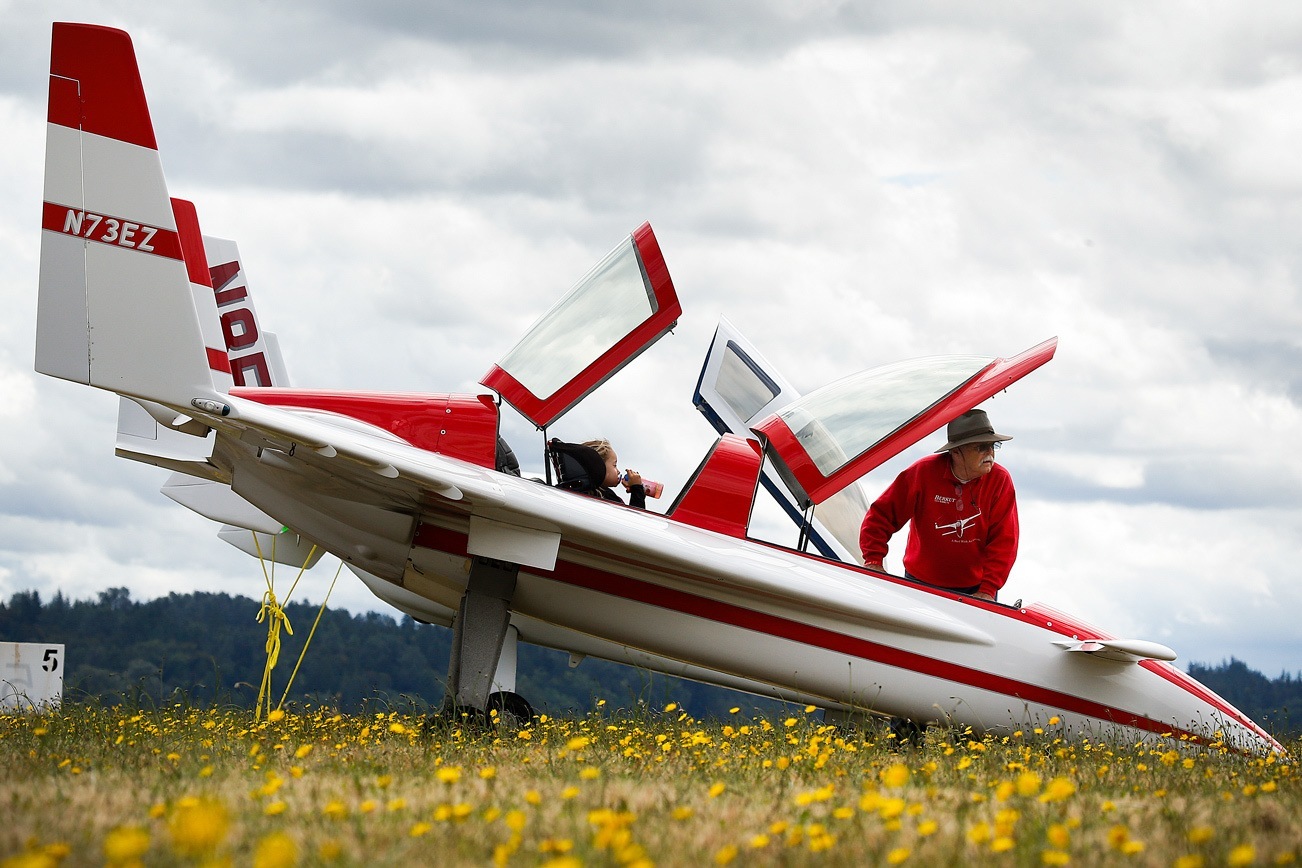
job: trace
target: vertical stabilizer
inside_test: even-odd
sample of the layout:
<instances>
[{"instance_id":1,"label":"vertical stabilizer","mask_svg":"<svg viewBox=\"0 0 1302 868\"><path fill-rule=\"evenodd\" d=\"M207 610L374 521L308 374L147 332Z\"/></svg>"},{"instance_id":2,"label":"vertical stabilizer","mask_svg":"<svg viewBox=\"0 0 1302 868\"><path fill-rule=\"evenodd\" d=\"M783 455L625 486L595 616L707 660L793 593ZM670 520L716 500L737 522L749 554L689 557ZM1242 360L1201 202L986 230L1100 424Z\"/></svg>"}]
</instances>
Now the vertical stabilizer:
<instances>
[{"instance_id":1,"label":"vertical stabilizer","mask_svg":"<svg viewBox=\"0 0 1302 868\"><path fill-rule=\"evenodd\" d=\"M192 397L214 394L211 370L225 361L207 353L196 310L177 220L167 188L132 44L125 32L91 25L57 23L53 25L35 370L46 374L177 407L187 406Z\"/></svg>"}]
</instances>

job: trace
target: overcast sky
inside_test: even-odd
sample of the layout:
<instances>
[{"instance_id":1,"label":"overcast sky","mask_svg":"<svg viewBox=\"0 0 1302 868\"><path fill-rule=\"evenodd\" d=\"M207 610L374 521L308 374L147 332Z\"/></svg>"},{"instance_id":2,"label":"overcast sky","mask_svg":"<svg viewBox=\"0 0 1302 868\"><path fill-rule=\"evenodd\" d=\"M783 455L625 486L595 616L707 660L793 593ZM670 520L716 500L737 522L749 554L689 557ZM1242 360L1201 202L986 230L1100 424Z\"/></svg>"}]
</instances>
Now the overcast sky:
<instances>
[{"instance_id":1,"label":"overcast sky","mask_svg":"<svg viewBox=\"0 0 1302 868\"><path fill-rule=\"evenodd\" d=\"M264 326L278 333L295 386L466 392L556 298L642 221L652 222L685 310L679 328L550 430L564 439L610 436L624 462L678 490L715 437L689 401L716 320L725 314L802 390L899 358L959 352L1006 357L1057 334L1057 359L985 405L999 430L1016 436L999 455L1018 485L1022 551L1002 598L1043 601L1114 634L1169 643L1185 664L1238 658L1270 675L1302 671L1302 298L1302 7L1294 3L1121 3L562 2L73 3L0 1L0 256L0 597L28 589L80 599L123 585L138 599L202 589L259 596L264 586L258 563L216 539L214 526L157 494L167 472L113 457L117 398L32 372L50 22L69 19L122 27L133 36L172 194L195 201L206 233L238 240ZM503 430L526 465L540 467L541 436L508 410ZM382 608L346 570L332 603L352 609ZM939 434L864 481L874 497L904 463L944 442ZM295 598L320 600L338 562L327 557ZM899 568L900 535L887 565Z\"/></svg>"}]
</instances>

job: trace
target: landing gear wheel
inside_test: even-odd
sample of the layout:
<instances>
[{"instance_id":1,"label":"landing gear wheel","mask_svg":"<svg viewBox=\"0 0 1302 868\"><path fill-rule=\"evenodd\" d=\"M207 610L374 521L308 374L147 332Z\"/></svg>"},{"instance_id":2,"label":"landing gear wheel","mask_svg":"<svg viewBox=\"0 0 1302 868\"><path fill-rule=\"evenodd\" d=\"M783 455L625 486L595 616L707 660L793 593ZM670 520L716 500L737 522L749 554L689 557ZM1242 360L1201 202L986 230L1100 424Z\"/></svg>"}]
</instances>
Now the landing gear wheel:
<instances>
[{"instance_id":1,"label":"landing gear wheel","mask_svg":"<svg viewBox=\"0 0 1302 868\"><path fill-rule=\"evenodd\" d=\"M535 713L530 704L524 697L514 692L504 691L491 693L488 699L488 719L500 726L516 729L530 725L535 717Z\"/></svg>"},{"instance_id":2,"label":"landing gear wheel","mask_svg":"<svg viewBox=\"0 0 1302 868\"><path fill-rule=\"evenodd\" d=\"M895 745L901 748L905 747L918 748L922 746L926 730L925 726L909 719L900 717L892 717L888 724L889 731L895 735Z\"/></svg>"}]
</instances>

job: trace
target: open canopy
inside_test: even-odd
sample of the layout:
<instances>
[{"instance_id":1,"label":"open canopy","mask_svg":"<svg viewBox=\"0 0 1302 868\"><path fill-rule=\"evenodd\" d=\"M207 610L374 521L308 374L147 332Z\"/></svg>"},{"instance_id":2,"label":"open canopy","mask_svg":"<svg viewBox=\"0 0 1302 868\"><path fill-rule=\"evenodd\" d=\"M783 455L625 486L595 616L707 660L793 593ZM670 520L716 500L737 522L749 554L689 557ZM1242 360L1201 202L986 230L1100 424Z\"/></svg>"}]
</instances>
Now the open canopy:
<instances>
[{"instance_id":1,"label":"open canopy","mask_svg":"<svg viewBox=\"0 0 1302 868\"><path fill-rule=\"evenodd\" d=\"M547 427L673 327L682 311L653 230L645 223L592 269L573 289L531 327L521 340L480 381L540 428Z\"/></svg>"},{"instance_id":2,"label":"open canopy","mask_svg":"<svg viewBox=\"0 0 1302 868\"><path fill-rule=\"evenodd\" d=\"M1052 338L1009 359L968 356L931 357L890 364L844 378L795 401L761 421L753 430L765 438L767 453L788 486L804 506L820 503L900 452L1048 361L1056 351L1057 338Z\"/></svg>"}]
</instances>

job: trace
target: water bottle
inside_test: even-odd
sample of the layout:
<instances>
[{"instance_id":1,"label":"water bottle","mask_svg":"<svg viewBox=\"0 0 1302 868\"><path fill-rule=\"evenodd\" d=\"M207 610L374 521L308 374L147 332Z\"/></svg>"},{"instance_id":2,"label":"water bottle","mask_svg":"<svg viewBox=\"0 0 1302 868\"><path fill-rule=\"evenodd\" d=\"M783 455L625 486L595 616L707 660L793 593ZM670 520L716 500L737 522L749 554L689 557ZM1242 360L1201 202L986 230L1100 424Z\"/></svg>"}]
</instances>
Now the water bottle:
<instances>
[{"instance_id":1,"label":"water bottle","mask_svg":"<svg viewBox=\"0 0 1302 868\"><path fill-rule=\"evenodd\" d=\"M659 498L663 493L664 487L663 483L649 479L643 476L641 482L647 497L652 498ZM620 483L627 486L628 474L625 472L620 475Z\"/></svg>"}]
</instances>

